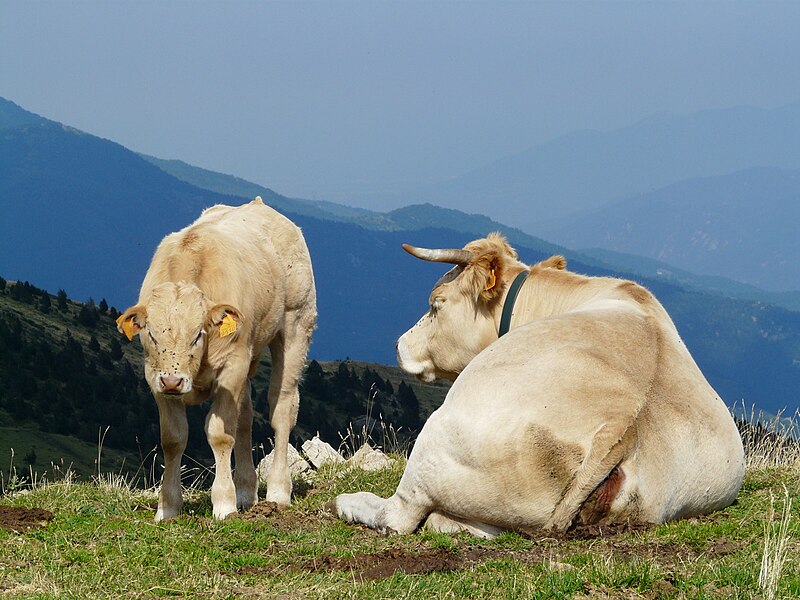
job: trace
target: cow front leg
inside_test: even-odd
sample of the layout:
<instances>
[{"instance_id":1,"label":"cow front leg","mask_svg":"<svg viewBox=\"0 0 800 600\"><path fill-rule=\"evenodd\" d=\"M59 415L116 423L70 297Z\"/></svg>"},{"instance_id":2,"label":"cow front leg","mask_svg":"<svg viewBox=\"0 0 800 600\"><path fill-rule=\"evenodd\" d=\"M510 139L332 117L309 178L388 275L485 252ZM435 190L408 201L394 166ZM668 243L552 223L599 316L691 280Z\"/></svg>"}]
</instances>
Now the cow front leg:
<instances>
[{"instance_id":1,"label":"cow front leg","mask_svg":"<svg viewBox=\"0 0 800 600\"><path fill-rule=\"evenodd\" d=\"M338 517L350 523L357 523L362 524L383 534L409 534L415 531L424 517L429 513L430 508L427 504L404 499L399 490L392 497L385 499L377 496L370 492L359 492L339 495L327 505L328 509L335 513Z\"/></svg>"},{"instance_id":2,"label":"cow front leg","mask_svg":"<svg viewBox=\"0 0 800 600\"><path fill-rule=\"evenodd\" d=\"M160 521L174 517L180 512L182 505L182 493L180 477L181 459L186 447L188 439L188 426L185 406L180 399L167 396L156 396L156 402L159 410L160 420L160 436L162 449L164 456L164 470L155 521Z\"/></svg>"},{"instance_id":3,"label":"cow front leg","mask_svg":"<svg viewBox=\"0 0 800 600\"><path fill-rule=\"evenodd\" d=\"M239 416L235 443L234 447L235 469L233 478L236 492L236 504L239 509L246 510L253 506L258 500L257 485L257 479L252 450L252 436L253 410L251 396L251 385L249 379L245 384L239 400Z\"/></svg>"},{"instance_id":4,"label":"cow front leg","mask_svg":"<svg viewBox=\"0 0 800 600\"><path fill-rule=\"evenodd\" d=\"M214 518L223 519L228 515L237 511L237 503L236 492L232 476L231 461L239 419L239 411L238 400L242 392L242 386L245 379L244 374L238 381L235 377L221 375L212 405L205 423L206 436L215 458L215 475L211 490L211 495Z\"/></svg>"}]
</instances>

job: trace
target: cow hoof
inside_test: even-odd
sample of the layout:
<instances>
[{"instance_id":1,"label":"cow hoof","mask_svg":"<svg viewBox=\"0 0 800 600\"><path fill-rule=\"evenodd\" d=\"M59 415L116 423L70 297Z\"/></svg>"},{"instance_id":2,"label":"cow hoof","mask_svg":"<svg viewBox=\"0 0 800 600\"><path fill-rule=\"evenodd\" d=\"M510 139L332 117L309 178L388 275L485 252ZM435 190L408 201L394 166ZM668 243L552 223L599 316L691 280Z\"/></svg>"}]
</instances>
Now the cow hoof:
<instances>
[{"instance_id":1,"label":"cow hoof","mask_svg":"<svg viewBox=\"0 0 800 600\"><path fill-rule=\"evenodd\" d=\"M159 522L171 519L177 515L180 511L180 509L171 509L167 508L159 507L156 512L154 519L155 522Z\"/></svg>"},{"instance_id":2,"label":"cow hoof","mask_svg":"<svg viewBox=\"0 0 800 600\"><path fill-rule=\"evenodd\" d=\"M235 505L226 505L222 506L215 506L213 510L213 514L214 518L219 520L223 520L230 515L238 512Z\"/></svg>"},{"instance_id":3,"label":"cow hoof","mask_svg":"<svg viewBox=\"0 0 800 600\"><path fill-rule=\"evenodd\" d=\"M253 493L242 493L240 494L237 490L237 499L236 503L239 510L243 510L245 511L249 509L257 503L258 499L257 491L253 491Z\"/></svg>"},{"instance_id":4,"label":"cow hoof","mask_svg":"<svg viewBox=\"0 0 800 600\"><path fill-rule=\"evenodd\" d=\"M283 491L278 491L272 492L268 489L265 499L269 502L273 502L279 506L277 507L284 508L290 506L291 500L291 493Z\"/></svg>"}]
</instances>

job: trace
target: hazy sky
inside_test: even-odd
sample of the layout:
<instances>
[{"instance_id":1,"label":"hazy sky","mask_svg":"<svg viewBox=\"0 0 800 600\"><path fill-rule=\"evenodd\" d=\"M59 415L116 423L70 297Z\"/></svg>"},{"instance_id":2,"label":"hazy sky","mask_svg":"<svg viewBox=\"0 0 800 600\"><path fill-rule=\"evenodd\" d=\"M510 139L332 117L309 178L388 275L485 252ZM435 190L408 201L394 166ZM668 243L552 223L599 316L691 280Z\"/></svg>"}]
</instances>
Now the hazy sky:
<instances>
[{"instance_id":1,"label":"hazy sky","mask_svg":"<svg viewBox=\"0 0 800 600\"><path fill-rule=\"evenodd\" d=\"M578 128L611 129L663 112L684 114L704 109L747 105L770 108L800 100L800 2L514 2L49 2L0 0L0 95L29 110L143 152L241 176L292 196L328 199L382 209L388 207L381 194L457 175Z\"/></svg>"}]
</instances>

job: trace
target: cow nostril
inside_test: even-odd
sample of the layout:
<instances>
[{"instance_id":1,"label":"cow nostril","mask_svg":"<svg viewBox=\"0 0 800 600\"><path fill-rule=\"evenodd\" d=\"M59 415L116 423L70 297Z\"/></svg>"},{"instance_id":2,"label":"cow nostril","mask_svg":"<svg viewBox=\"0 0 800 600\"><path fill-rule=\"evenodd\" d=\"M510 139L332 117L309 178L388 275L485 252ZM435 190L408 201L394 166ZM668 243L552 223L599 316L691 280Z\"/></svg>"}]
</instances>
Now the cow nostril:
<instances>
[{"instance_id":1,"label":"cow nostril","mask_svg":"<svg viewBox=\"0 0 800 600\"><path fill-rule=\"evenodd\" d=\"M160 376L160 380L162 387L164 393L181 393L184 386L184 378L172 375Z\"/></svg>"}]
</instances>

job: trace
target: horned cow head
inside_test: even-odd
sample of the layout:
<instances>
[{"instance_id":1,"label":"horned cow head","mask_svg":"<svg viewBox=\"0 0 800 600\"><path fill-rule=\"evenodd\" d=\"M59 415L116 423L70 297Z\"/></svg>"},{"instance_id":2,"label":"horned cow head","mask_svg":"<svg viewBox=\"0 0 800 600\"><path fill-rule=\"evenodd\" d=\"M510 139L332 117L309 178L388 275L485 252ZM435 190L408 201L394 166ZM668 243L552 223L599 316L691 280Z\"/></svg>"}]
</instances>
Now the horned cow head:
<instances>
[{"instance_id":1,"label":"horned cow head","mask_svg":"<svg viewBox=\"0 0 800 600\"><path fill-rule=\"evenodd\" d=\"M497 338L494 314L513 275L509 270L516 267L516 272L525 267L518 260L517 254L501 234L493 233L486 237L469 243L462 249L429 249L403 245L406 251L423 260L447 263L456 265L435 286L430 295L430 310L407 332L398 341L398 361L401 367L427 381L439 378L454 379L475 355Z\"/></svg>"}]
</instances>

